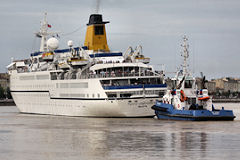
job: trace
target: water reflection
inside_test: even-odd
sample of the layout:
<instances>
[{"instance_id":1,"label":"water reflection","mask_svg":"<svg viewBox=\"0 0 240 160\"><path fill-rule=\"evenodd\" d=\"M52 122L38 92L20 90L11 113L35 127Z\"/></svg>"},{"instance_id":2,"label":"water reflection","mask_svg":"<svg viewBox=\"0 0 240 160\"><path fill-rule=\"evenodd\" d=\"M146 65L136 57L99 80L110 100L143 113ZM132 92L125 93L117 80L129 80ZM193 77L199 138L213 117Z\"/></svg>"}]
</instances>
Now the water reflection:
<instances>
[{"instance_id":1,"label":"water reflection","mask_svg":"<svg viewBox=\"0 0 240 160\"><path fill-rule=\"evenodd\" d=\"M190 157L195 156L192 154L194 154L198 155L200 152L201 156L199 157L204 158L205 158L205 154L204 154L207 149L207 134L203 132L198 133L192 132L180 132L181 144L180 142L181 146L180 148L182 152L181 157Z\"/></svg>"},{"instance_id":2,"label":"water reflection","mask_svg":"<svg viewBox=\"0 0 240 160\"><path fill-rule=\"evenodd\" d=\"M216 159L233 159L240 156L239 150L240 146L240 125L239 121L231 122L186 122L162 121L151 119L124 119L84 118L45 116L18 114L12 114L6 115L6 112L0 123L0 159L50 159L108 159L112 160L125 159L137 160L142 159ZM232 129L230 132L229 125ZM220 154L225 151L227 153Z\"/></svg>"},{"instance_id":3,"label":"water reflection","mask_svg":"<svg viewBox=\"0 0 240 160\"><path fill-rule=\"evenodd\" d=\"M203 132L199 133L189 132L180 132L181 144L181 149L184 150L195 150L199 149L203 151L207 150L206 149L207 134Z\"/></svg>"}]
</instances>

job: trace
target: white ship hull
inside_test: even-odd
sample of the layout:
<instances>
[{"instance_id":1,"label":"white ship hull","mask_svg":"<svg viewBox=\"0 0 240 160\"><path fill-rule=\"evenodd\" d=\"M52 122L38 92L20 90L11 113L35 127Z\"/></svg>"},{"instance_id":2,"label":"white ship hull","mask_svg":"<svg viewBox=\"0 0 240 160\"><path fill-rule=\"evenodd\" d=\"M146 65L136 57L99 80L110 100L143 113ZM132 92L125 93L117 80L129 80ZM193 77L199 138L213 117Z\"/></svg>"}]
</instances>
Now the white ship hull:
<instances>
[{"instance_id":1,"label":"white ship hull","mask_svg":"<svg viewBox=\"0 0 240 160\"><path fill-rule=\"evenodd\" d=\"M144 117L153 116L155 112L151 109L156 99L154 98L123 100L69 100L49 99L49 93L39 92L33 93L13 92L12 95L17 106L20 112L24 113L47 114L54 115L77 116L100 117ZM132 101L131 103L128 101Z\"/></svg>"},{"instance_id":2,"label":"white ship hull","mask_svg":"<svg viewBox=\"0 0 240 160\"><path fill-rule=\"evenodd\" d=\"M146 117L153 116L154 112L151 108L155 102L158 97L151 97L150 95L145 97L136 97L123 99L119 98L113 99L109 99L106 95L105 91L101 85L98 79L88 79L66 80L44 80L44 77L48 78L49 71L45 71L43 72L21 73L15 73L11 74L11 93L15 103L18 108L20 112L24 113L47 114L54 115L77 116L100 117ZM78 84L87 84L86 86Z\"/></svg>"}]
</instances>

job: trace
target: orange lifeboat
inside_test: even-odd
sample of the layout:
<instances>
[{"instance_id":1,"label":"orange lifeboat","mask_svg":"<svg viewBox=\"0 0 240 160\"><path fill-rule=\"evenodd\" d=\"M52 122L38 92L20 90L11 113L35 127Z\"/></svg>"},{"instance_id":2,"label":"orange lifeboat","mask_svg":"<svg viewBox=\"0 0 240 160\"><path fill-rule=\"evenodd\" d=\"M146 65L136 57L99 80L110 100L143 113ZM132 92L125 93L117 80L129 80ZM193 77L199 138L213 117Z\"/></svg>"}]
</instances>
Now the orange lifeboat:
<instances>
[{"instance_id":1,"label":"orange lifeboat","mask_svg":"<svg viewBox=\"0 0 240 160\"><path fill-rule=\"evenodd\" d=\"M198 100L209 100L210 98L210 96L205 96L207 97L199 97Z\"/></svg>"}]
</instances>

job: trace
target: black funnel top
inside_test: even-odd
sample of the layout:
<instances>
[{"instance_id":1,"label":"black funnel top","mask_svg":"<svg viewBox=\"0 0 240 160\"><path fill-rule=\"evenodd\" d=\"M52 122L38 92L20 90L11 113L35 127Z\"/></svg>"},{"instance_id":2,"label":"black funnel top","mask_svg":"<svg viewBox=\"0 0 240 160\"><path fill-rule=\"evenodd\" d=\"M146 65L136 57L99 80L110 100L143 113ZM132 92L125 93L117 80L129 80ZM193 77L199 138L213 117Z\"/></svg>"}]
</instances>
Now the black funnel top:
<instances>
[{"instance_id":1,"label":"black funnel top","mask_svg":"<svg viewBox=\"0 0 240 160\"><path fill-rule=\"evenodd\" d=\"M92 14L91 16L90 14L89 23L86 25L99 24L104 24L109 23L109 21L103 22L102 19L102 15L100 14Z\"/></svg>"}]
</instances>

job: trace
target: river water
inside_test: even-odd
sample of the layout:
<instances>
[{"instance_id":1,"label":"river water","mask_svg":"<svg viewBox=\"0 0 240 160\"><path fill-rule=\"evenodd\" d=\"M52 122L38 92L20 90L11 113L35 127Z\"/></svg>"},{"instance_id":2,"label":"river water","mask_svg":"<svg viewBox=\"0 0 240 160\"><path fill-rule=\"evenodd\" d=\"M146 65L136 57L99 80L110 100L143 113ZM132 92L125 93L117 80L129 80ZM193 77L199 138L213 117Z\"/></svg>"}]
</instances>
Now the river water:
<instances>
[{"instance_id":1,"label":"river water","mask_svg":"<svg viewBox=\"0 0 240 160\"><path fill-rule=\"evenodd\" d=\"M224 159L240 159L240 121L237 114L237 120L228 122L196 122L174 121L163 121L150 118L94 118L72 117L43 115L25 114L20 114L15 106L4 106L0 108L0 160L48 160L52 159L57 160L92 160L96 159L103 160L158 160L162 159L166 160L171 159L211 159L215 160ZM235 108L237 110L240 105L238 102L231 104L217 104L218 107L225 105Z\"/></svg>"}]
</instances>

